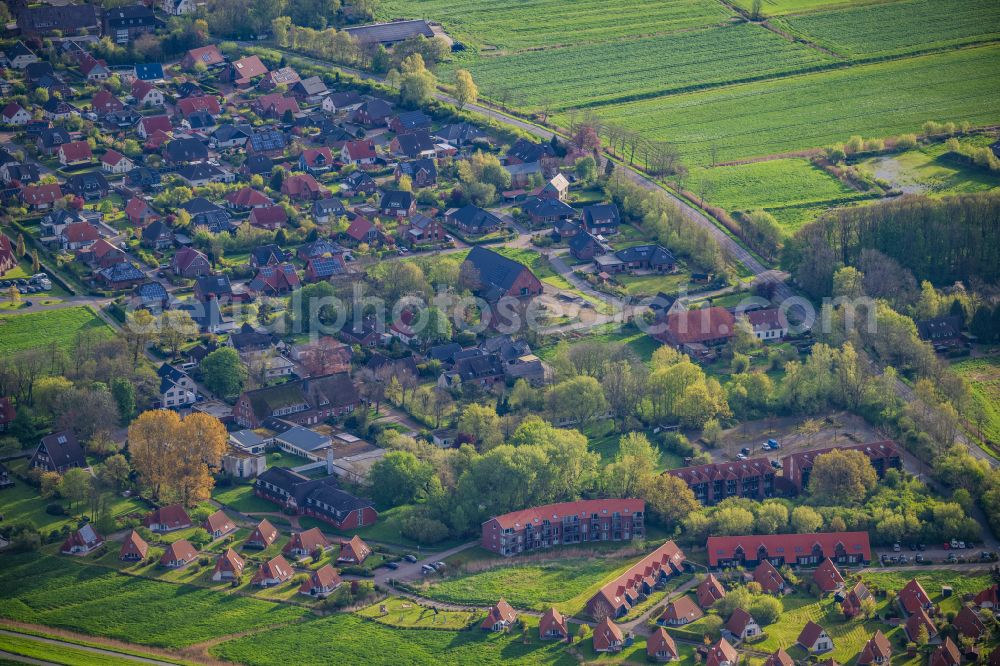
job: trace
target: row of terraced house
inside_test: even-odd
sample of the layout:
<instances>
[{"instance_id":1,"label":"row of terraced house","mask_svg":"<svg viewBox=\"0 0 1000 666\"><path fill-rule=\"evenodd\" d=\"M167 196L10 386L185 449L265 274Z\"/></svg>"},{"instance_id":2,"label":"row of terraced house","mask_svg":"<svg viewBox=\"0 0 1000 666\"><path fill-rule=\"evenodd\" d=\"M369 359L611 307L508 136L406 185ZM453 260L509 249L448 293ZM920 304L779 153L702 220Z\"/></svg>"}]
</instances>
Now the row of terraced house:
<instances>
[{"instance_id":1,"label":"row of terraced house","mask_svg":"<svg viewBox=\"0 0 1000 666\"><path fill-rule=\"evenodd\" d=\"M901 458L895 444L891 440L872 443L841 447L834 447L788 455L782 458L782 471L780 475L767 458L763 457L737 461L706 464L670 470L666 473L681 479L690 487L698 501L707 505L715 504L729 497L742 497L760 500L782 494L793 494L801 492L807 487L811 471L817 457L835 450L853 450L865 453L880 479L887 470L901 468Z\"/></svg>"}]
</instances>

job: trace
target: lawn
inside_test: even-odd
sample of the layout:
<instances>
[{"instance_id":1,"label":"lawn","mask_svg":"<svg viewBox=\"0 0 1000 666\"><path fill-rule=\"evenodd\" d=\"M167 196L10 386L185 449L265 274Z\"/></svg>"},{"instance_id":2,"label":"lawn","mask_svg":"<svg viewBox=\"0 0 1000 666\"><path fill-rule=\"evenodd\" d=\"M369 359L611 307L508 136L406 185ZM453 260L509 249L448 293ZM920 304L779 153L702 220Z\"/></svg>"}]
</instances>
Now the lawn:
<instances>
[{"instance_id":1,"label":"lawn","mask_svg":"<svg viewBox=\"0 0 1000 666\"><path fill-rule=\"evenodd\" d=\"M684 188L698 195L704 192L706 201L731 211L747 211L821 202L840 202L864 196L805 159L797 158L786 158L745 164L692 169Z\"/></svg>"},{"instance_id":2,"label":"lawn","mask_svg":"<svg viewBox=\"0 0 1000 666\"><path fill-rule=\"evenodd\" d=\"M446 629L459 630L467 628L475 622L481 621L483 614L479 612L467 611L442 611L418 604L410 599L392 597L356 612L358 615L392 627L403 628Z\"/></svg>"},{"instance_id":3,"label":"lawn","mask_svg":"<svg viewBox=\"0 0 1000 666\"><path fill-rule=\"evenodd\" d=\"M570 615L580 612L589 598L605 582L621 571L632 565L637 558L574 557L571 552L562 553L561 559L518 564L517 560L507 561L495 560L500 567L431 582L421 593L429 598L455 603L488 606L502 596L515 607L544 611L554 605ZM619 548L628 546L620 543L614 545Z\"/></svg>"},{"instance_id":4,"label":"lawn","mask_svg":"<svg viewBox=\"0 0 1000 666\"><path fill-rule=\"evenodd\" d=\"M803 71L836 62L834 58L820 51L785 39L772 32L748 23L725 25L673 34L665 34L613 43L578 43L560 48L524 51L501 57L484 57L457 64L469 68L484 95L496 97L512 87L511 98L521 108L556 110L640 99L694 89Z\"/></svg>"},{"instance_id":5,"label":"lawn","mask_svg":"<svg viewBox=\"0 0 1000 666\"><path fill-rule=\"evenodd\" d=\"M624 326L617 324L606 324L590 329L576 341L590 343L623 344L630 348L642 361L649 362L653 352L661 345L657 341L632 326ZM550 361L557 347L555 344L535 349L536 354L545 361Z\"/></svg>"},{"instance_id":6,"label":"lawn","mask_svg":"<svg viewBox=\"0 0 1000 666\"><path fill-rule=\"evenodd\" d=\"M616 275L613 279L621 284L629 296L640 298L656 296L660 292L670 295L676 295L691 284L689 272L683 271L678 273L670 274L624 275Z\"/></svg>"},{"instance_id":7,"label":"lawn","mask_svg":"<svg viewBox=\"0 0 1000 666\"><path fill-rule=\"evenodd\" d=\"M111 337L113 333L112 329L98 317L89 306L75 306L48 311L9 315L0 315L0 355L8 354L30 348L34 349L41 348L54 344L65 350L69 349L78 333L93 332L104 337Z\"/></svg>"},{"instance_id":8,"label":"lawn","mask_svg":"<svg viewBox=\"0 0 1000 666\"><path fill-rule=\"evenodd\" d=\"M799 13L839 7L847 7L883 1L884 0L763 0L761 12L764 16L769 17L792 13ZM732 0L732 4L747 11L751 11L753 6L753 0Z\"/></svg>"},{"instance_id":9,"label":"lawn","mask_svg":"<svg viewBox=\"0 0 1000 666\"><path fill-rule=\"evenodd\" d=\"M503 256L518 262L530 268L535 275L541 280L554 277L558 277L550 265L547 258L537 251L526 248L496 247L492 250Z\"/></svg>"},{"instance_id":10,"label":"lawn","mask_svg":"<svg viewBox=\"0 0 1000 666\"><path fill-rule=\"evenodd\" d=\"M983 169L971 167L961 162L948 152L942 142L895 154L866 158L858 164L859 169L888 184L893 188L906 193L920 193L932 196L942 196L984 191L1000 187L1000 175ZM962 144L973 145L980 143L973 139L961 139Z\"/></svg>"},{"instance_id":11,"label":"lawn","mask_svg":"<svg viewBox=\"0 0 1000 666\"><path fill-rule=\"evenodd\" d=\"M290 622L303 616L307 611L302 608L272 603L185 585L179 585L125 575L72 558L34 555L6 556L5 566L0 572L0 616L15 620L46 625L135 643L174 649L231 633Z\"/></svg>"},{"instance_id":12,"label":"lawn","mask_svg":"<svg viewBox=\"0 0 1000 666\"><path fill-rule=\"evenodd\" d=\"M389 0L379 5L379 18L385 20L401 17L426 18L442 22L449 34L469 45L483 49L512 49L600 42L625 42L630 37L661 34L724 22L733 14L713 0L630 0L616 4L612 13L604 0L577 0L567 3L556 0L535 0L503 4L486 0L470 0L459 3L448 0Z\"/></svg>"},{"instance_id":13,"label":"lawn","mask_svg":"<svg viewBox=\"0 0 1000 666\"><path fill-rule=\"evenodd\" d=\"M38 529L45 533L61 530L66 525L74 526L73 513L85 510L84 506L76 505L71 513L67 501L54 499L46 500L41 497L37 489L25 483L19 479L15 479L15 486L0 492L0 514L5 522L28 520ZM106 495L110 514L115 517L124 516L131 513L144 513L149 510L144 503L109 493ZM59 504L67 510L67 515L52 515L44 511L49 504Z\"/></svg>"},{"instance_id":14,"label":"lawn","mask_svg":"<svg viewBox=\"0 0 1000 666\"><path fill-rule=\"evenodd\" d=\"M776 22L780 27L846 57L854 59L905 54L997 39L1000 35L1000 5L993 0L906 0L895 2L883 2L788 17Z\"/></svg>"},{"instance_id":15,"label":"lawn","mask_svg":"<svg viewBox=\"0 0 1000 666\"><path fill-rule=\"evenodd\" d=\"M232 640L211 648L210 652L216 657L253 666L283 666L287 664L302 666L326 666L333 654L338 662L352 664L405 664L409 666L462 666L466 664L481 666L497 666L514 663L527 665L569 665L578 663L566 653L563 645L538 641L536 632L527 645L519 634L490 634L479 631L459 631L391 628L353 614L339 614Z\"/></svg>"},{"instance_id":16,"label":"lawn","mask_svg":"<svg viewBox=\"0 0 1000 666\"><path fill-rule=\"evenodd\" d=\"M89 652L79 648L45 643L28 636L15 636L0 634L0 651L68 666L112 666L133 662L125 657L115 657Z\"/></svg>"},{"instance_id":17,"label":"lawn","mask_svg":"<svg viewBox=\"0 0 1000 666\"><path fill-rule=\"evenodd\" d=\"M1000 355L987 358L967 359L953 364L952 368L970 384L973 399L984 414L982 429L985 437L995 442L1000 442ZM974 420L973 425L979 426Z\"/></svg>"},{"instance_id":18,"label":"lawn","mask_svg":"<svg viewBox=\"0 0 1000 666\"><path fill-rule=\"evenodd\" d=\"M687 165L704 165L710 162L712 145L717 147L717 162L821 147L858 134L867 137L881 137L918 131L926 120L967 120L974 125L992 124L1000 120L1000 109L993 102L992 92L1000 82L1000 46L994 45L746 84L597 108L594 112L605 121L626 126L650 139L669 140L678 146ZM570 119L562 113L553 119L564 127Z\"/></svg>"},{"instance_id":19,"label":"lawn","mask_svg":"<svg viewBox=\"0 0 1000 666\"><path fill-rule=\"evenodd\" d=\"M608 427L594 427L586 429L589 440L589 449L600 454L602 464L608 464L613 462L618 453L621 434L612 430ZM657 471L679 468L683 466L683 458L676 454L661 450Z\"/></svg>"},{"instance_id":20,"label":"lawn","mask_svg":"<svg viewBox=\"0 0 1000 666\"><path fill-rule=\"evenodd\" d=\"M280 512L280 508L272 502L256 496L253 491L253 484L234 484L227 487L217 487L213 489L212 494L213 499L239 512L247 514Z\"/></svg>"}]
</instances>

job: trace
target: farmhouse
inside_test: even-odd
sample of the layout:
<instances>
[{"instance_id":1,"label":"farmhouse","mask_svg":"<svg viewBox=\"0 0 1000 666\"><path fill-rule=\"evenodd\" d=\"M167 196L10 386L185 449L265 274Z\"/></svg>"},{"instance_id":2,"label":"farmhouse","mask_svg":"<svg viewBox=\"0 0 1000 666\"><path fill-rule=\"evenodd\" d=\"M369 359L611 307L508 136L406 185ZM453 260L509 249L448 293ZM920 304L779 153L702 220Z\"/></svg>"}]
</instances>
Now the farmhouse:
<instances>
[{"instance_id":1,"label":"farmhouse","mask_svg":"<svg viewBox=\"0 0 1000 666\"><path fill-rule=\"evenodd\" d=\"M897 595L897 600L903 609L908 614L916 613L921 610L932 610L933 604L929 596L920 583L914 577L901 589Z\"/></svg>"},{"instance_id":2,"label":"farmhouse","mask_svg":"<svg viewBox=\"0 0 1000 666\"><path fill-rule=\"evenodd\" d=\"M782 648L780 648L773 653L772 653L764 663L764 666L795 666L795 662L787 652Z\"/></svg>"},{"instance_id":3,"label":"farmhouse","mask_svg":"<svg viewBox=\"0 0 1000 666\"><path fill-rule=\"evenodd\" d=\"M359 536L355 535L349 540L342 542L341 549L337 559L337 563L343 563L355 565L361 565L372 553L372 549Z\"/></svg>"},{"instance_id":4,"label":"farmhouse","mask_svg":"<svg viewBox=\"0 0 1000 666\"><path fill-rule=\"evenodd\" d=\"M248 537L244 543L244 548L265 549L277 540L279 535L277 529L268 521L264 519L257 525L252 534Z\"/></svg>"},{"instance_id":5,"label":"farmhouse","mask_svg":"<svg viewBox=\"0 0 1000 666\"><path fill-rule=\"evenodd\" d=\"M212 581L218 581L239 579L243 572L245 565L244 559L231 548L227 548L226 551L217 558L214 570L212 576Z\"/></svg>"},{"instance_id":6,"label":"farmhouse","mask_svg":"<svg viewBox=\"0 0 1000 666\"><path fill-rule=\"evenodd\" d=\"M695 591L698 602L702 609L709 609L716 601L725 597L726 593L725 589L719 580L711 572L707 577L700 582Z\"/></svg>"},{"instance_id":7,"label":"farmhouse","mask_svg":"<svg viewBox=\"0 0 1000 666\"><path fill-rule=\"evenodd\" d=\"M294 571L282 555L278 555L261 565L253 577L251 581L253 585L261 587L268 587L280 584L292 578Z\"/></svg>"},{"instance_id":8,"label":"farmhouse","mask_svg":"<svg viewBox=\"0 0 1000 666\"><path fill-rule=\"evenodd\" d=\"M331 544L318 528L313 528L300 532L293 532L289 541L283 548L282 553L297 559L308 556L318 551L324 551L330 548Z\"/></svg>"},{"instance_id":9,"label":"farmhouse","mask_svg":"<svg viewBox=\"0 0 1000 666\"><path fill-rule=\"evenodd\" d=\"M64 542L61 548L61 553L73 555L85 555L101 547L104 543L104 538L94 530L93 526L88 523L71 533Z\"/></svg>"},{"instance_id":10,"label":"farmhouse","mask_svg":"<svg viewBox=\"0 0 1000 666\"><path fill-rule=\"evenodd\" d=\"M759 584L764 592L774 595L780 595L784 593L786 589L786 582L782 576L769 561L763 560L754 570L752 576L754 581Z\"/></svg>"},{"instance_id":11,"label":"farmhouse","mask_svg":"<svg viewBox=\"0 0 1000 666\"><path fill-rule=\"evenodd\" d=\"M138 533L134 528L126 537L121 547L118 558L122 561L136 562L144 560L148 552L148 544Z\"/></svg>"},{"instance_id":12,"label":"farmhouse","mask_svg":"<svg viewBox=\"0 0 1000 666\"><path fill-rule=\"evenodd\" d=\"M715 504L728 497L745 497L753 499L763 499L774 495L774 469L766 458L755 458L731 463L723 462L675 469L665 472L684 481L694 493L699 502L708 505Z\"/></svg>"},{"instance_id":13,"label":"farmhouse","mask_svg":"<svg viewBox=\"0 0 1000 666\"><path fill-rule=\"evenodd\" d=\"M797 638L797 644L811 654L817 654L833 650L834 646L832 638L828 634L822 626L810 620L804 627Z\"/></svg>"},{"instance_id":14,"label":"farmhouse","mask_svg":"<svg viewBox=\"0 0 1000 666\"><path fill-rule=\"evenodd\" d=\"M918 609L917 611L911 614L904 625L904 630L909 641L916 643L922 628L925 629L930 640L936 642L938 632L936 627L926 612L922 609Z\"/></svg>"},{"instance_id":15,"label":"farmhouse","mask_svg":"<svg viewBox=\"0 0 1000 666\"><path fill-rule=\"evenodd\" d=\"M497 632L503 631L511 627L516 620L517 614L502 597L496 604L491 607L486 617L481 624L481 628L488 631Z\"/></svg>"},{"instance_id":16,"label":"farmhouse","mask_svg":"<svg viewBox=\"0 0 1000 666\"><path fill-rule=\"evenodd\" d=\"M160 562L161 566L169 568L181 568L189 564L197 558L197 551L191 543L185 539L179 539L168 546L161 557Z\"/></svg>"},{"instance_id":17,"label":"farmhouse","mask_svg":"<svg viewBox=\"0 0 1000 666\"><path fill-rule=\"evenodd\" d=\"M493 232L500 228L503 222L499 217L477 206L468 205L463 208L446 212L446 222L469 234L484 234Z\"/></svg>"},{"instance_id":18,"label":"farmhouse","mask_svg":"<svg viewBox=\"0 0 1000 666\"><path fill-rule=\"evenodd\" d=\"M539 633L541 640L554 640L567 641L571 640L567 620L555 607L550 607L543 615L539 621Z\"/></svg>"},{"instance_id":19,"label":"farmhouse","mask_svg":"<svg viewBox=\"0 0 1000 666\"><path fill-rule=\"evenodd\" d=\"M542 284L534 274L526 266L486 248L477 245L470 251L462 265L463 274L475 276L476 287L474 292L492 306L488 315L490 326L496 329L505 326L516 326L519 315L518 310L523 308L524 302L543 293ZM523 302L519 307L515 300Z\"/></svg>"},{"instance_id":20,"label":"farmhouse","mask_svg":"<svg viewBox=\"0 0 1000 666\"><path fill-rule=\"evenodd\" d=\"M30 467L37 468L62 474L67 470L74 467L87 468L88 466L84 453L75 435L69 431L63 431L43 437L31 458L29 463Z\"/></svg>"},{"instance_id":21,"label":"farmhouse","mask_svg":"<svg viewBox=\"0 0 1000 666\"><path fill-rule=\"evenodd\" d=\"M214 539L218 539L236 530L236 525L223 510L220 509L206 518L202 526L209 534Z\"/></svg>"},{"instance_id":22,"label":"farmhouse","mask_svg":"<svg viewBox=\"0 0 1000 666\"><path fill-rule=\"evenodd\" d=\"M849 590L841 604L841 608L843 613L847 619L852 619L862 612L864 600L874 600L870 592L864 584L859 581Z\"/></svg>"},{"instance_id":23,"label":"farmhouse","mask_svg":"<svg viewBox=\"0 0 1000 666\"><path fill-rule=\"evenodd\" d=\"M365 46L379 44L388 48L397 43L405 40L421 36L428 39L435 37L435 32L429 23L425 20L401 20L385 23L379 23L345 28L344 32L348 33L359 44Z\"/></svg>"},{"instance_id":24,"label":"farmhouse","mask_svg":"<svg viewBox=\"0 0 1000 666\"><path fill-rule=\"evenodd\" d=\"M867 641L858 658L857 663L860 666L882 665L890 663L892 652L892 648L890 643L886 636L880 630L876 630L872 637Z\"/></svg>"},{"instance_id":25,"label":"farmhouse","mask_svg":"<svg viewBox=\"0 0 1000 666\"><path fill-rule=\"evenodd\" d=\"M819 588L824 593L829 593L834 592L840 589L844 586L844 580L840 572L831 559L827 558L816 569L813 574L814 581Z\"/></svg>"},{"instance_id":26,"label":"farmhouse","mask_svg":"<svg viewBox=\"0 0 1000 666\"><path fill-rule=\"evenodd\" d=\"M868 532L835 532L831 533L734 536L710 536L707 541L709 566L721 568L737 566L752 567L766 560L776 566L790 565L813 566L828 558L839 564L862 564L871 561L871 552Z\"/></svg>"},{"instance_id":27,"label":"farmhouse","mask_svg":"<svg viewBox=\"0 0 1000 666\"><path fill-rule=\"evenodd\" d=\"M960 666L962 663L962 655L959 649L950 636L945 638L942 644L935 649L928 662L929 666ZM995 655L998 650L994 650ZM993 662L991 658L991 666Z\"/></svg>"},{"instance_id":28,"label":"farmhouse","mask_svg":"<svg viewBox=\"0 0 1000 666\"><path fill-rule=\"evenodd\" d=\"M663 625L678 626L686 625L704 616L704 613L689 595L684 595L668 603L658 622Z\"/></svg>"},{"instance_id":29,"label":"farmhouse","mask_svg":"<svg viewBox=\"0 0 1000 666\"><path fill-rule=\"evenodd\" d=\"M807 489L810 473L817 457L835 450L846 451L860 451L866 455L880 478L890 469L901 469L901 458L895 443L888 440L878 442L841 447L832 447L811 451L796 453L782 458L783 475L783 483L788 485L797 492Z\"/></svg>"},{"instance_id":30,"label":"farmhouse","mask_svg":"<svg viewBox=\"0 0 1000 666\"><path fill-rule=\"evenodd\" d=\"M647 597L656 588L662 587L670 577L681 573L685 566L685 555L673 541L668 541L647 555L625 572L601 588L587 603L587 611L593 617L622 617L637 603Z\"/></svg>"},{"instance_id":31,"label":"farmhouse","mask_svg":"<svg viewBox=\"0 0 1000 666\"><path fill-rule=\"evenodd\" d=\"M647 659L657 662L667 662L679 660L679 653L672 637L668 634L664 628L658 626L647 639Z\"/></svg>"},{"instance_id":32,"label":"farmhouse","mask_svg":"<svg viewBox=\"0 0 1000 666\"><path fill-rule=\"evenodd\" d=\"M697 310L688 310L670 313L658 320L652 329L654 338L679 350L685 351L692 345L701 345L705 347L717 347L723 345L733 336L735 328L735 318L727 309L719 307L710 307Z\"/></svg>"},{"instance_id":33,"label":"farmhouse","mask_svg":"<svg viewBox=\"0 0 1000 666\"><path fill-rule=\"evenodd\" d=\"M183 506L179 504L174 504L168 506L157 508L143 519L143 525L154 532L165 533L187 528L192 526L192 522Z\"/></svg>"},{"instance_id":34,"label":"farmhouse","mask_svg":"<svg viewBox=\"0 0 1000 666\"><path fill-rule=\"evenodd\" d=\"M330 564L326 564L321 567L310 574L307 580L303 582L299 589L299 593L318 598L325 598L340 585L342 581L337 571Z\"/></svg>"},{"instance_id":35,"label":"farmhouse","mask_svg":"<svg viewBox=\"0 0 1000 666\"><path fill-rule=\"evenodd\" d=\"M725 633L735 641L739 642L743 641L760 633L760 626L748 612L741 608L736 608L726 623L725 628Z\"/></svg>"},{"instance_id":36,"label":"farmhouse","mask_svg":"<svg viewBox=\"0 0 1000 666\"><path fill-rule=\"evenodd\" d=\"M481 542L483 548L505 556L562 545L598 541L620 541L644 537L644 519L645 501L640 499L608 499L604 500L585 500L540 506L495 517L483 523Z\"/></svg>"},{"instance_id":37,"label":"farmhouse","mask_svg":"<svg viewBox=\"0 0 1000 666\"><path fill-rule=\"evenodd\" d=\"M612 621L610 617L604 617L602 621L594 628L593 637L593 647L594 651L600 653L604 652L611 653L615 653L620 652L624 644L624 637L620 628Z\"/></svg>"},{"instance_id":38,"label":"farmhouse","mask_svg":"<svg viewBox=\"0 0 1000 666\"><path fill-rule=\"evenodd\" d=\"M724 638L720 638L720 640L711 647L709 649L705 662L706 666L736 666L739 662L739 654L733 646Z\"/></svg>"}]
</instances>

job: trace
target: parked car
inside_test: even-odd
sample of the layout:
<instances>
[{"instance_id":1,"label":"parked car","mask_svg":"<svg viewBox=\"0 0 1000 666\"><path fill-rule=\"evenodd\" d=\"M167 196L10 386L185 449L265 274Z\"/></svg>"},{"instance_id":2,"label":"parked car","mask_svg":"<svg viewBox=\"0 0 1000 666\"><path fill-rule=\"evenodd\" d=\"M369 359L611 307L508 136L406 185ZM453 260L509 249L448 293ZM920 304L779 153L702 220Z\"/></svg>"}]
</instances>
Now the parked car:
<instances>
[{"instance_id":1,"label":"parked car","mask_svg":"<svg viewBox=\"0 0 1000 666\"><path fill-rule=\"evenodd\" d=\"M436 569L440 570L441 569L446 568L446 564L443 562L439 561L432 564Z\"/></svg>"},{"instance_id":2,"label":"parked car","mask_svg":"<svg viewBox=\"0 0 1000 666\"><path fill-rule=\"evenodd\" d=\"M737 459L740 460L747 460L747 455L741 453L737 455Z\"/></svg>"},{"instance_id":3,"label":"parked car","mask_svg":"<svg viewBox=\"0 0 1000 666\"><path fill-rule=\"evenodd\" d=\"M966 547L966 545L964 541L959 541L958 544L958 548L961 549L965 549Z\"/></svg>"},{"instance_id":4,"label":"parked car","mask_svg":"<svg viewBox=\"0 0 1000 666\"><path fill-rule=\"evenodd\" d=\"M781 462L777 460L771 460L770 463L773 469L779 470L783 468L783 466Z\"/></svg>"},{"instance_id":5,"label":"parked car","mask_svg":"<svg viewBox=\"0 0 1000 666\"><path fill-rule=\"evenodd\" d=\"M393 561L385 562L385 566L393 570L395 570L399 568L399 564L398 563Z\"/></svg>"},{"instance_id":6,"label":"parked car","mask_svg":"<svg viewBox=\"0 0 1000 666\"><path fill-rule=\"evenodd\" d=\"M961 546L959 546L959 541L955 539L952 539L949 545L951 549L957 549Z\"/></svg>"},{"instance_id":7,"label":"parked car","mask_svg":"<svg viewBox=\"0 0 1000 666\"><path fill-rule=\"evenodd\" d=\"M432 566L425 564L426 565L422 565L421 570L423 574L431 573L435 571L435 570Z\"/></svg>"},{"instance_id":8,"label":"parked car","mask_svg":"<svg viewBox=\"0 0 1000 666\"><path fill-rule=\"evenodd\" d=\"M918 550L920 551L924 551L925 549L925 545L921 543L917 545Z\"/></svg>"},{"instance_id":9,"label":"parked car","mask_svg":"<svg viewBox=\"0 0 1000 666\"><path fill-rule=\"evenodd\" d=\"M924 563L925 560L923 555L919 553L914 558L916 563Z\"/></svg>"},{"instance_id":10,"label":"parked car","mask_svg":"<svg viewBox=\"0 0 1000 666\"><path fill-rule=\"evenodd\" d=\"M952 552L948 554L947 562L952 563L954 563L958 561L956 554Z\"/></svg>"},{"instance_id":11,"label":"parked car","mask_svg":"<svg viewBox=\"0 0 1000 666\"><path fill-rule=\"evenodd\" d=\"M417 557L411 554L406 554L408 555L405 555L403 559L404 559L408 562L413 563L417 562Z\"/></svg>"},{"instance_id":12,"label":"parked car","mask_svg":"<svg viewBox=\"0 0 1000 666\"><path fill-rule=\"evenodd\" d=\"M780 449L780 443L775 439L769 439L768 442L769 447L773 450L777 450Z\"/></svg>"},{"instance_id":13,"label":"parked car","mask_svg":"<svg viewBox=\"0 0 1000 666\"><path fill-rule=\"evenodd\" d=\"M748 456L750 455L752 451L749 447L742 447L741 452L744 456Z\"/></svg>"},{"instance_id":14,"label":"parked car","mask_svg":"<svg viewBox=\"0 0 1000 666\"><path fill-rule=\"evenodd\" d=\"M901 549L901 547L899 543L898 542L893 545L893 551L895 552L899 552Z\"/></svg>"}]
</instances>

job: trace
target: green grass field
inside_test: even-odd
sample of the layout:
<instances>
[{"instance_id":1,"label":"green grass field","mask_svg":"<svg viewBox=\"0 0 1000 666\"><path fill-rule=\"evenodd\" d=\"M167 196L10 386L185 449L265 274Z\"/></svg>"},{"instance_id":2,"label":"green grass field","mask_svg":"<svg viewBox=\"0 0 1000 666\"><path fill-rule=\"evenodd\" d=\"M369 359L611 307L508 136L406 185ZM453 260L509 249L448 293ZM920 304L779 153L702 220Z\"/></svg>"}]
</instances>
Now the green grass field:
<instances>
[{"instance_id":1,"label":"green grass field","mask_svg":"<svg viewBox=\"0 0 1000 666\"><path fill-rule=\"evenodd\" d=\"M944 48L1000 38L1000 6L992 0L905 0L898 2L884 2L790 17L778 22L779 26L798 36L805 38L844 56L852 59L913 53L931 49Z\"/></svg>"},{"instance_id":2,"label":"green grass field","mask_svg":"<svg viewBox=\"0 0 1000 666\"><path fill-rule=\"evenodd\" d=\"M68 629L92 635L119 639L134 643L169 648L177 648L236 632L290 622L303 616L308 611L298 607L271 603L184 585L178 585L125 575L72 558L29 555L4 557L5 566L0 572L0 616L15 620Z\"/></svg>"},{"instance_id":3,"label":"green grass field","mask_svg":"<svg viewBox=\"0 0 1000 666\"><path fill-rule=\"evenodd\" d=\"M612 43L587 43L551 49L526 51L504 57L483 57L459 64L469 68L484 95L499 99L501 91L510 90L511 99L520 107L532 109L550 108L554 110L638 99L694 88L785 74L835 62L834 58L814 49L792 42L757 26L744 23Z\"/></svg>"},{"instance_id":4,"label":"green grass field","mask_svg":"<svg viewBox=\"0 0 1000 666\"><path fill-rule=\"evenodd\" d=\"M426 17L443 23L451 35L473 47L515 49L595 42L613 42L625 38L660 34L723 22L732 15L721 4L710 0L626 0L616 4L613 13L602 0L577 0L567 3L556 0L531 0L515 3L499 3L488 0L470 0L460 3L443 0L389 0L379 6L379 18L386 19L405 16L411 18Z\"/></svg>"},{"instance_id":5,"label":"green grass field","mask_svg":"<svg viewBox=\"0 0 1000 666\"><path fill-rule=\"evenodd\" d=\"M280 512L280 508L272 502L255 496L253 490L253 486L249 484L235 484L231 486L212 489L212 498L228 506L237 511L248 514L261 513Z\"/></svg>"},{"instance_id":6,"label":"green grass field","mask_svg":"<svg viewBox=\"0 0 1000 666\"><path fill-rule=\"evenodd\" d=\"M855 198L859 193L805 159L790 158L736 165L692 169L684 188L698 195L705 187L706 196L713 204L732 211L742 211Z\"/></svg>"},{"instance_id":7,"label":"green grass field","mask_svg":"<svg viewBox=\"0 0 1000 666\"><path fill-rule=\"evenodd\" d=\"M20 636L0 635L0 650L25 657L38 659L67 666L112 666L132 662L128 658L93 653L82 649L67 646L44 643L27 636Z\"/></svg>"},{"instance_id":8,"label":"green grass field","mask_svg":"<svg viewBox=\"0 0 1000 666\"><path fill-rule=\"evenodd\" d=\"M68 349L79 332L91 331L110 338L113 332L110 327L97 317L93 310L85 306L75 306L55 310L13 315L0 315L0 355L13 353L27 348L42 348L54 343L62 349Z\"/></svg>"},{"instance_id":9,"label":"green grass field","mask_svg":"<svg viewBox=\"0 0 1000 666\"><path fill-rule=\"evenodd\" d=\"M562 559L545 562L505 566L431 583L422 594L430 598L459 604L490 605L502 596L514 606L543 611L554 605L564 612L572 614L580 611L586 601L600 585L620 570L627 568L635 559L574 558L568 555Z\"/></svg>"},{"instance_id":10,"label":"green grass field","mask_svg":"<svg viewBox=\"0 0 1000 666\"><path fill-rule=\"evenodd\" d=\"M55 530L61 530L65 525L76 526L72 514L87 510L85 506L76 505L71 512L68 502L64 500L51 499L46 501L39 494L38 489L16 479L15 486L0 493L0 512L5 522L28 520L38 529L46 533ZM109 492L106 496L110 514L115 517L119 517L134 513L142 514L148 510L145 504L133 499L124 498ZM67 515L54 516L44 511L49 504L58 504L66 508ZM26 461L7 463L12 467L26 467Z\"/></svg>"},{"instance_id":11,"label":"green grass field","mask_svg":"<svg viewBox=\"0 0 1000 666\"><path fill-rule=\"evenodd\" d=\"M842 7L849 7L883 1L881 0L762 0L762 14L767 17ZM753 6L753 0L733 0L733 4L747 11L751 11Z\"/></svg>"},{"instance_id":12,"label":"green grass field","mask_svg":"<svg viewBox=\"0 0 1000 666\"><path fill-rule=\"evenodd\" d=\"M995 442L1000 442L1000 357L994 356L990 358L968 359L956 363L952 366L955 371L969 382L974 400L985 416L982 427L984 436ZM974 427L979 423L973 422Z\"/></svg>"},{"instance_id":13,"label":"green grass field","mask_svg":"<svg viewBox=\"0 0 1000 666\"><path fill-rule=\"evenodd\" d=\"M594 109L603 120L627 126L648 138L674 141L688 165L709 164L712 146L717 147L717 160L722 162L813 148L843 141L853 133L874 138L918 131L925 120L967 120L977 126L1000 121L1000 109L993 102L992 92L1000 82L1000 46L993 45L956 51L695 92ZM569 119L562 113L554 120L564 126Z\"/></svg>"},{"instance_id":14,"label":"green grass field","mask_svg":"<svg viewBox=\"0 0 1000 666\"><path fill-rule=\"evenodd\" d=\"M943 143L936 143L895 154L866 158L857 165L859 169L905 193L919 193L931 196L943 196L985 191L1000 188L1000 174L969 166L961 162L947 150ZM979 137L961 139L964 145L977 145ZM996 140L991 136L983 136L987 140Z\"/></svg>"},{"instance_id":15,"label":"green grass field","mask_svg":"<svg viewBox=\"0 0 1000 666\"><path fill-rule=\"evenodd\" d=\"M432 608L418 604L410 599L391 597L383 601L358 611L358 615L392 627L403 628L444 629L460 630L471 626L475 621L482 621L483 613L471 611L437 611Z\"/></svg>"},{"instance_id":16,"label":"green grass field","mask_svg":"<svg viewBox=\"0 0 1000 666\"><path fill-rule=\"evenodd\" d=\"M578 662L566 653L562 645L537 641L537 629L527 645L518 634L490 634L476 630L460 631L392 628L351 614L338 614L332 616L221 643L209 651L216 657L253 666L282 666L293 663L302 666L324 666L330 663L331 655L335 655L338 662L353 664L406 664L410 666L459 666L467 664L482 666L499 666L503 664L546 665L568 666Z\"/></svg>"}]
</instances>

